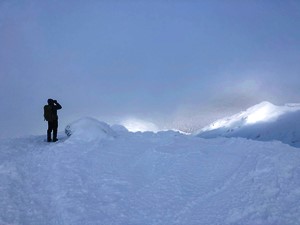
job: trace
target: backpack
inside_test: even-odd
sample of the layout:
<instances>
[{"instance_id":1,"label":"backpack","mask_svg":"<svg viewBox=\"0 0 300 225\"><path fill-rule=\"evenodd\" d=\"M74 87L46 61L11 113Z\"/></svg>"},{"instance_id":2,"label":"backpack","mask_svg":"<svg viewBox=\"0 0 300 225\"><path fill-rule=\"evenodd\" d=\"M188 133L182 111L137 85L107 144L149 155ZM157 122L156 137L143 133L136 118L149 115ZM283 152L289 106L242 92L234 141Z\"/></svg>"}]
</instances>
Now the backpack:
<instances>
[{"instance_id":1,"label":"backpack","mask_svg":"<svg viewBox=\"0 0 300 225\"><path fill-rule=\"evenodd\" d=\"M49 105L45 105L44 108L44 119L49 122L51 122L55 120L55 116L52 110L52 107Z\"/></svg>"}]
</instances>

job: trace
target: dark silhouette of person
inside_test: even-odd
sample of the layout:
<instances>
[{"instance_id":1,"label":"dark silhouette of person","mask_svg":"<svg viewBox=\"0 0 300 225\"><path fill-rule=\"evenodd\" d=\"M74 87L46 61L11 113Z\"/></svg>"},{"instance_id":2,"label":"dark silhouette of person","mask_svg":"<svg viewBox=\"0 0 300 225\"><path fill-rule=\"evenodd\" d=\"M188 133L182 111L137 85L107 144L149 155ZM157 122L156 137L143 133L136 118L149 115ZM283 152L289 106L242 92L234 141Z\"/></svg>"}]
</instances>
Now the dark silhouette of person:
<instances>
[{"instance_id":1,"label":"dark silhouette of person","mask_svg":"<svg viewBox=\"0 0 300 225\"><path fill-rule=\"evenodd\" d=\"M48 121L47 139L48 143L49 142L53 141L54 142L58 141L57 137L58 123L58 119L57 110L63 109L62 108L62 106L56 101L58 100L48 99L48 104L51 108L52 113L53 117L54 118L50 120L52 121ZM53 138L51 141L51 134L53 130Z\"/></svg>"}]
</instances>

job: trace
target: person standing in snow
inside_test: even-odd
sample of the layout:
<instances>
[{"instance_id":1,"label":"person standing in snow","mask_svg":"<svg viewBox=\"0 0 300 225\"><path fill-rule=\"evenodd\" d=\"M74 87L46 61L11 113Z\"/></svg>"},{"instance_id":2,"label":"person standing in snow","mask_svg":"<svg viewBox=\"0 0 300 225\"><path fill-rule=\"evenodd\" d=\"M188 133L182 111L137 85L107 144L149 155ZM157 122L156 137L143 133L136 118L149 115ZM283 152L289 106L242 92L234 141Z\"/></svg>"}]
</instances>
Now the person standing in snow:
<instances>
[{"instance_id":1,"label":"person standing in snow","mask_svg":"<svg viewBox=\"0 0 300 225\"><path fill-rule=\"evenodd\" d=\"M47 141L50 142L52 141L55 142L58 140L57 137L58 123L58 119L57 110L63 109L62 108L62 106L56 101L58 100L48 99L48 105L45 105L44 108L44 117L47 122L48 122L47 137ZM53 138L51 141L51 134L53 130Z\"/></svg>"}]
</instances>

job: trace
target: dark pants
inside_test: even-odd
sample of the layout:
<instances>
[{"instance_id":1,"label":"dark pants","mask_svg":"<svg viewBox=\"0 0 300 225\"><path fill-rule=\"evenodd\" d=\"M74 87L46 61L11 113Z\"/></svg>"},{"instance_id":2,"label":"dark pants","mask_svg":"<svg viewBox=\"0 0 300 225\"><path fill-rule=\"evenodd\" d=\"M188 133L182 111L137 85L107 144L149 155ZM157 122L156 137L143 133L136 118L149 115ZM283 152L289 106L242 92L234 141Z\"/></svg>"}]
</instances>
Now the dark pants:
<instances>
[{"instance_id":1,"label":"dark pants","mask_svg":"<svg viewBox=\"0 0 300 225\"><path fill-rule=\"evenodd\" d=\"M58 120L55 120L50 122L48 121L47 139L48 140L46 141L51 142L51 134L53 130L53 141L57 141L57 134L58 124Z\"/></svg>"}]
</instances>

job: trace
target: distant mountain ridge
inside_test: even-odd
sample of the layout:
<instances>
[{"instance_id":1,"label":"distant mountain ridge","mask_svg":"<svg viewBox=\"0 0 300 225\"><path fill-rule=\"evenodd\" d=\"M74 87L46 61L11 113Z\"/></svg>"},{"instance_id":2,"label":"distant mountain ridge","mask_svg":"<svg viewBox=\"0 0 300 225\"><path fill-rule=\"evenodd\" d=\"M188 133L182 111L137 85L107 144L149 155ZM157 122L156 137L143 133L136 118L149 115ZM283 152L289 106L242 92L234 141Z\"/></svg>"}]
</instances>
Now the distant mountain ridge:
<instances>
[{"instance_id":1,"label":"distant mountain ridge","mask_svg":"<svg viewBox=\"0 0 300 225\"><path fill-rule=\"evenodd\" d=\"M205 138L226 137L239 137L256 140L267 141L277 140L295 147L300 147L300 104L296 103L291 103L281 106L277 106L269 102L263 102L250 108L245 111L235 114L235 115L218 120L200 130L196 134L197 136Z\"/></svg>"}]
</instances>

